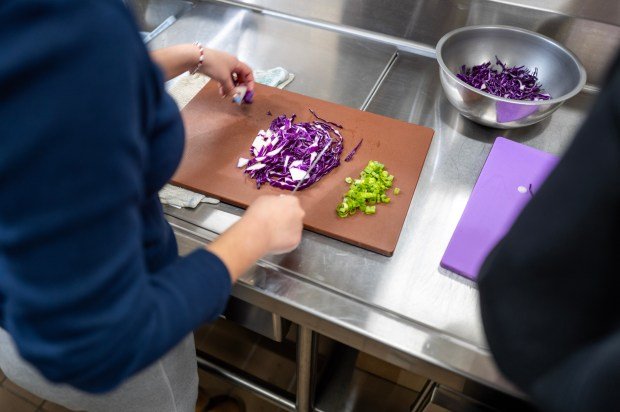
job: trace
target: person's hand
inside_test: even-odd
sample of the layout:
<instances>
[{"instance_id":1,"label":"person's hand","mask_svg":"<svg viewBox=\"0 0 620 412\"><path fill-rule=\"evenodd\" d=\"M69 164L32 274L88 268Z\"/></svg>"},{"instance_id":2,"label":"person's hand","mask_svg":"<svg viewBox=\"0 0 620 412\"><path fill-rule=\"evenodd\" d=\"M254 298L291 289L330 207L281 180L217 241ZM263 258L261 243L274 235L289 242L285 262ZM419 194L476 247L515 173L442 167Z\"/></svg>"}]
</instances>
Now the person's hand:
<instances>
[{"instance_id":1,"label":"person's hand","mask_svg":"<svg viewBox=\"0 0 620 412\"><path fill-rule=\"evenodd\" d=\"M301 240L304 212L297 198L289 195L279 196L261 196L250 205L242 218L207 246L208 250L218 256L226 266L233 282L259 259L267 254L276 254L289 252L296 248Z\"/></svg>"},{"instance_id":2,"label":"person's hand","mask_svg":"<svg viewBox=\"0 0 620 412\"><path fill-rule=\"evenodd\" d=\"M303 225L303 220L305 213L301 207L299 201L296 197L289 195L282 195L278 196L261 196L250 205L242 219L255 228L261 235L260 241L264 242L267 254L278 254L290 252L296 248L301 240Z\"/></svg>"},{"instance_id":3,"label":"person's hand","mask_svg":"<svg viewBox=\"0 0 620 412\"><path fill-rule=\"evenodd\" d=\"M253 91L254 87L254 79L252 69L246 64L238 60L236 57L224 52L212 49L204 49L205 57L204 62L199 71L216 81L220 84L220 94L225 97L234 89L235 85L233 78L235 78L238 84L243 84L248 87L248 91Z\"/></svg>"}]
</instances>

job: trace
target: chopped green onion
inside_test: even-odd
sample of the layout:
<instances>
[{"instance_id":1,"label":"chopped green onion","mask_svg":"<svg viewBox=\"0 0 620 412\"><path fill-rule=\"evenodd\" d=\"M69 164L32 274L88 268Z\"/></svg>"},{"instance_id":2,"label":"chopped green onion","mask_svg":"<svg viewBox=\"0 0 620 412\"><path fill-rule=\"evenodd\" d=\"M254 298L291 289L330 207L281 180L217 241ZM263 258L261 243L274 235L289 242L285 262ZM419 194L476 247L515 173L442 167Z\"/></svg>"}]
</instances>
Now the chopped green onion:
<instances>
[{"instance_id":1,"label":"chopped green onion","mask_svg":"<svg viewBox=\"0 0 620 412\"><path fill-rule=\"evenodd\" d=\"M400 193L400 189L399 188L395 188L394 191L394 195L398 195Z\"/></svg>"},{"instance_id":2,"label":"chopped green onion","mask_svg":"<svg viewBox=\"0 0 620 412\"><path fill-rule=\"evenodd\" d=\"M336 211L338 215L343 218L354 214L359 210L365 214L376 214L376 204L381 203L391 203L391 198L386 195L387 189L391 188L394 176L389 174L384 165L376 161L370 161L361 173L359 179L354 179L348 176L344 181L350 185L348 192L344 195L342 203L337 206ZM400 191L397 187L393 192L396 196Z\"/></svg>"}]
</instances>

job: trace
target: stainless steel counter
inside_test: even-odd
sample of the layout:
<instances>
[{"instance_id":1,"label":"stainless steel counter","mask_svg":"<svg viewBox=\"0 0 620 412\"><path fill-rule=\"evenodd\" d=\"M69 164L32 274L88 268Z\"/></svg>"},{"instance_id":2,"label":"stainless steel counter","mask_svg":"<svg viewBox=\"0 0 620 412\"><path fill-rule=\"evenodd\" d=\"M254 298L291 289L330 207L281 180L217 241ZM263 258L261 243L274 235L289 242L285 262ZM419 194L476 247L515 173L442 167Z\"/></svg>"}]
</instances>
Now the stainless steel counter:
<instances>
[{"instance_id":1,"label":"stainless steel counter","mask_svg":"<svg viewBox=\"0 0 620 412\"><path fill-rule=\"evenodd\" d=\"M617 25L620 23L620 4L614 0L593 0L586 2L579 0L549 0L542 2L534 0L448 1L438 1L428 2L412 0L388 1L348 0L314 0L312 6L305 5L301 2L288 0L237 0L250 5L263 7L304 17L346 24L395 35L404 36L416 27L421 15L427 20L446 22L453 21L453 18L446 18L446 14L456 13L467 16L470 8L478 9L482 6L488 10L495 10L494 14L501 18L521 15L520 20L526 24L533 24L526 22L534 17L534 24L542 18L547 18L551 16L577 18Z\"/></svg>"},{"instance_id":2,"label":"stainless steel counter","mask_svg":"<svg viewBox=\"0 0 620 412\"><path fill-rule=\"evenodd\" d=\"M604 68L614 56L620 42L620 2L613 0L599 0L587 2L572 0L537 2L533 0L504 0L500 1L478 0L438 0L430 1L408 0L390 1L356 0L317 0L308 5L301 1L279 0L224 0L230 3L266 7L266 13L281 14L298 17L302 21L309 23L320 21L335 25L334 29L359 29L392 36L434 47L443 34L463 26L486 24L510 25L538 32L562 43L576 54L583 62L588 73L588 84L599 86L604 75Z\"/></svg>"},{"instance_id":3,"label":"stainless steel counter","mask_svg":"<svg viewBox=\"0 0 620 412\"><path fill-rule=\"evenodd\" d=\"M519 397L520 393L499 375L487 348L479 315L478 296L475 284L439 269L439 261L464 208L495 137L501 135L548 152L563 154L593 101L594 94L582 93L556 111L551 118L531 127L508 131L494 130L477 125L460 116L443 96L438 77L438 66L434 59L400 51L386 76L378 83L381 73L395 55L399 46L359 37L352 32L323 29L219 2L201 2L149 45L154 48L197 40L235 54L256 68L285 67L297 75L289 90L357 108L367 105L369 111L434 128L436 132L394 256L389 258L307 231L299 248L288 255L266 258L245 274L232 292L235 297L277 313L315 331L382 358L403 368L427 375L438 382L458 388L468 379ZM594 44L600 27L602 45L620 37L618 27L525 8L516 13L514 7L481 0L398 2L402 7L370 7L372 1L319 1L316 9L296 8L294 13L310 20L317 17L413 39L434 48L434 41L454 26L482 23L517 24L526 20L537 29L554 26L560 38L564 27L586 26ZM211 240L243 211L228 205L200 206L194 210L165 209L184 253ZM585 61L598 82L602 70L600 57ZM288 7L289 2L264 0L252 2L272 7Z\"/></svg>"},{"instance_id":4,"label":"stainless steel counter","mask_svg":"<svg viewBox=\"0 0 620 412\"><path fill-rule=\"evenodd\" d=\"M298 75L286 89L353 107L361 106L394 50L390 46L365 42L352 37L339 36L331 32L317 30L269 16L265 16L246 10L219 4L200 3L166 31L151 42L148 46L155 48L186 42L201 41L205 46L226 51L235 55L258 70L281 66Z\"/></svg>"}]
</instances>

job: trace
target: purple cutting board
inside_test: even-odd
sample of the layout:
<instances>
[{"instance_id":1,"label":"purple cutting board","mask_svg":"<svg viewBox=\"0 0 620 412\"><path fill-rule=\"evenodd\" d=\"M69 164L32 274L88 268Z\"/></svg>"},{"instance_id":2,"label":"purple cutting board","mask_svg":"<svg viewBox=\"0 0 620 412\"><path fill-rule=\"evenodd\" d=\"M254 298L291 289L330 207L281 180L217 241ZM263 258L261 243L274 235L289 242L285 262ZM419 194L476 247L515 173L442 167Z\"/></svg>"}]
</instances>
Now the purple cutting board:
<instances>
[{"instance_id":1,"label":"purple cutting board","mask_svg":"<svg viewBox=\"0 0 620 412\"><path fill-rule=\"evenodd\" d=\"M486 257L508 231L523 208L539 188L559 160L556 156L512 141L502 137L497 137L469 199L464 211L441 261L441 267L468 278L475 280Z\"/></svg>"}]
</instances>

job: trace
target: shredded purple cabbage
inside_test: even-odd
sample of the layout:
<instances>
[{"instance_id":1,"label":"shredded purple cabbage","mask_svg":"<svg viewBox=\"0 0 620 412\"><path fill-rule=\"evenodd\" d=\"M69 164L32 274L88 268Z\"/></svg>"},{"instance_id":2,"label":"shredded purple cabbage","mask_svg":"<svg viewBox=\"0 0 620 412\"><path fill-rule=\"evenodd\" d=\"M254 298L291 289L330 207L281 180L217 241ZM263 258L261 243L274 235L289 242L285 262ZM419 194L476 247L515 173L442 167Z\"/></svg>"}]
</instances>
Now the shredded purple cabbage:
<instances>
[{"instance_id":1,"label":"shredded purple cabbage","mask_svg":"<svg viewBox=\"0 0 620 412\"><path fill-rule=\"evenodd\" d=\"M551 99L551 95L547 94L538 81L538 77L537 67L532 71L524 66L513 67L509 67L496 57L496 65L500 67L501 71L491 66L491 61L469 68L463 65L460 72L457 77L468 84L487 93L500 97L518 100L528 100L532 101L547 100Z\"/></svg>"},{"instance_id":2,"label":"shredded purple cabbage","mask_svg":"<svg viewBox=\"0 0 620 412\"><path fill-rule=\"evenodd\" d=\"M359 148L361 145L363 141L363 139L361 139L357 145L348 153L344 160L346 162L347 162L351 161Z\"/></svg>"},{"instance_id":3,"label":"shredded purple cabbage","mask_svg":"<svg viewBox=\"0 0 620 412\"><path fill-rule=\"evenodd\" d=\"M323 119L316 114L316 112L311 109L308 110L313 114L316 119L333 126L342 129L343 127L344 126Z\"/></svg>"},{"instance_id":4,"label":"shredded purple cabbage","mask_svg":"<svg viewBox=\"0 0 620 412\"><path fill-rule=\"evenodd\" d=\"M240 159L240 167L246 166L244 173L256 180L257 189L266 183L272 186L288 190L293 190L323 148L330 145L298 190L302 190L315 183L332 170L340 165L340 157L343 151L343 139L340 133L335 127L341 127L333 123L321 119L313 112L317 120L310 122L303 122L295 123L296 114L289 117L282 115L273 120L268 130L260 130L250 149L251 159Z\"/></svg>"}]
</instances>

